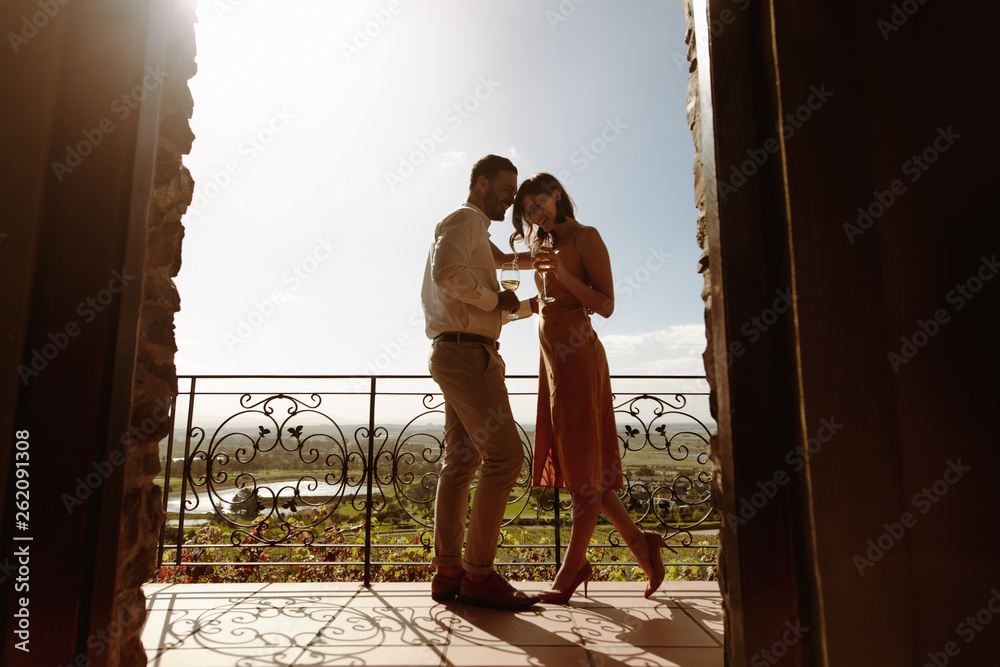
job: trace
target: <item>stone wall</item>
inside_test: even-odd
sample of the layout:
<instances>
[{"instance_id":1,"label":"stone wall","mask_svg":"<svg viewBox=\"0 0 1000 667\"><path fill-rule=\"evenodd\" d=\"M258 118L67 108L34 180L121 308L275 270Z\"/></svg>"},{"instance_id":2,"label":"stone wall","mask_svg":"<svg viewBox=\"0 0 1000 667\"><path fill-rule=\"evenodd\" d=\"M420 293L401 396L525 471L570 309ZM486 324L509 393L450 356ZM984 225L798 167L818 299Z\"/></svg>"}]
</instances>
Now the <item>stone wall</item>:
<instances>
[{"instance_id":1,"label":"stone wall","mask_svg":"<svg viewBox=\"0 0 1000 667\"><path fill-rule=\"evenodd\" d=\"M697 268L704 278L702 297L705 304L705 318L707 345L703 357L704 367L709 387L710 412L713 419L719 421L715 373L720 369L716 367L713 351L712 305L711 294L711 272L707 233L706 202L706 189L703 174L702 147L702 134L698 77L698 69L693 0L684 0L687 25L685 40L688 46L689 77L686 95L687 122L692 133L695 149L693 164L694 186L694 199L699 212L696 230L696 240L702 251ZM727 531L719 530L720 549L718 557L718 579L723 599L725 635L729 636L729 601L725 565L729 550ZM712 495L713 503L721 517L722 471L717 433L710 438L709 456L713 464Z\"/></svg>"},{"instance_id":2,"label":"stone wall","mask_svg":"<svg viewBox=\"0 0 1000 667\"><path fill-rule=\"evenodd\" d=\"M194 183L188 170L182 165L182 156L190 151L194 137L189 124L194 104L187 82L196 73L194 25L196 18L193 0L172 0L168 2L163 84L153 186L148 216L147 238L132 405L130 437L127 441L118 576L113 623L117 624L108 665L146 665L146 657L139 638L145 618L145 599L140 587L153 573L160 527L163 520L162 490L152 482L159 469L158 443L169 433L169 406L178 389L173 356L176 352L173 319L181 304L173 279L180 269L183 228L180 220L192 199Z\"/></svg>"}]
</instances>

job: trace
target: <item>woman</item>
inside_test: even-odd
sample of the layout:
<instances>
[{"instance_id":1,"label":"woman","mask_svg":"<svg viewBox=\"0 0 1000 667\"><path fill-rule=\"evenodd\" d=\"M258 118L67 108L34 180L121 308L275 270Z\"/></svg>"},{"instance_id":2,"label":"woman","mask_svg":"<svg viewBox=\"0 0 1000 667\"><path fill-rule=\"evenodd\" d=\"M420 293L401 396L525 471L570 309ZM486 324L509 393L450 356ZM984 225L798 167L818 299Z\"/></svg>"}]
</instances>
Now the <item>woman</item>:
<instances>
[{"instance_id":1,"label":"woman","mask_svg":"<svg viewBox=\"0 0 1000 667\"><path fill-rule=\"evenodd\" d=\"M590 323L589 311L608 318L614 310L613 281L608 251L597 230L575 220L573 205L557 178L542 172L522 182L513 204L514 241L521 240L531 245L552 236L554 249L537 251L535 260L540 270L547 264L545 292L555 300L546 304L531 300L532 310L538 309L541 356L532 485L569 489L573 499L572 533L564 560L551 589L541 593L543 601L566 603L580 583L587 584L593 573L585 554L602 510L620 534L649 579L644 596L648 598L664 580L664 568L659 549L667 546L658 532L640 530L633 522L615 491L624 487L616 424L614 419L610 378L605 351Z\"/></svg>"}]
</instances>

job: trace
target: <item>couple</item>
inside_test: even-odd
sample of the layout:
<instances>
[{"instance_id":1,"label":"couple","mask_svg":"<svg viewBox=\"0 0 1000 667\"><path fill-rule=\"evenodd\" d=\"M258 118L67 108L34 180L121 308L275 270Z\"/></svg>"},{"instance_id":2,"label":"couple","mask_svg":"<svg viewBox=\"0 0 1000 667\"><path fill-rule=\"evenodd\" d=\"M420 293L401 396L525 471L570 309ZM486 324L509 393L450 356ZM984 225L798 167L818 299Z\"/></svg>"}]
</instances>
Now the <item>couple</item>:
<instances>
[{"instance_id":1,"label":"couple","mask_svg":"<svg viewBox=\"0 0 1000 667\"><path fill-rule=\"evenodd\" d=\"M585 554L601 511L609 518L648 577L647 598L659 587L665 575L659 549L667 546L657 532L639 530L614 491L624 486L605 350L591 328L588 310L608 318L615 307L609 254L597 230L575 221L572 203L559 182L549 174L536 174L517 187L517 170L509 159L491 154L478 161L472 171L468 201L437 225L423 280L422 299L428 337L433 339L429 363L431 375L442 391L445 405L445 453L436 494L433 599L441 603L459 597L468 604L513 610L526 608L540 601L563 603L593 575ZM511 412L505 381L505 365L497 350L502 319L509 311L525 317L538 312L541 349L533 485L566 488L573 493L572 535L564 560L551 589L532 596L517 590L493 569L500 528L509 496L523 465L523 449ZM496 274L502 264L516 259L490 242L490 221L501 221L512 204L515 231L510 239L530 242L552 236L554 250L535 257L540 269L547 267L547 293L556 300L540 304L536 296L522 304L513 291L501 291ZM482 468L466 531L466 518L471 480L481 463ZM517 259L520 269L533 268L530 256Z\"/></svg>"}]
</instances>

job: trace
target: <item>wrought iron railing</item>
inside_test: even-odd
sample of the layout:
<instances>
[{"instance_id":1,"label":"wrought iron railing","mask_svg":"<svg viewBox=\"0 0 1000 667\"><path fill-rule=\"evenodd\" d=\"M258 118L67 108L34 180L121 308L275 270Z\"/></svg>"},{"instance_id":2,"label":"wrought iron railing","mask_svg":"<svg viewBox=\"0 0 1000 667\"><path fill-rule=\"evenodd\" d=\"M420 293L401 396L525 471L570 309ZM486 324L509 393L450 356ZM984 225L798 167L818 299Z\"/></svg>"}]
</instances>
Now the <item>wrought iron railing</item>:
<instances>
[{"instance_id":1,"label":"wrought iron railing","mask_svg":"<svg viewBox=\"0 0 1000 667\"><path fill-rule=\"evenodd\" d=\"M379 562L372 556L380 549L420 549L428 559L409 563L427 565L433 540L433 501L443 444L443 400L429 376L215 376L179 376L180 392L170 411L171 429L162 453L165 523L159 546L159 565L251 566L266 565L349 565L361 567L366 586ZM619 493L637 524L658 530L681 554L714 554L715 540L694 539L717 534L718 519L710 504L711 467L707 448L714 424L709 416L704 378L697 376L613 376L614 402L626 487ZM534 553L528 565L559 565L570 495L563 491L530 487L536 376L507 376L512 408L526 453L523 469L509 500L499 544L516 562L517 554ZM220 527L215 543L192 542L184 531L209 521ZM205 549L238 549L239 558L208 562L198 559ZM620 535L605 528L592 546L620 547ZM305 548L313 556L283 558L273 555ZM690 567L712 566L714 558L682 561ZM344 559L343 554L360 554L360 559Z\"/></svg>"}]
</instances>

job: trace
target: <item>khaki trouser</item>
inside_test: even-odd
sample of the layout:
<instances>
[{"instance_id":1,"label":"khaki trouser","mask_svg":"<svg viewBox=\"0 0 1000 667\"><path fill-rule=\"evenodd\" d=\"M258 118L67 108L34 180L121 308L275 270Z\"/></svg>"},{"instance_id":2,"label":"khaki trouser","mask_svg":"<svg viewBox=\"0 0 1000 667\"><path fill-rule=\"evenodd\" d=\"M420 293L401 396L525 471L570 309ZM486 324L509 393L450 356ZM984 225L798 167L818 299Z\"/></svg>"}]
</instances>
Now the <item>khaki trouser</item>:
<instances>
[{"instance_id":1,"label":"khaki trouser","mask_svg":"<svg viewBox=\"0 0 1000 667\"><path fill-rule=\"evenodd\" d=\"M445 456L438 483L435 508L435 553L431 564L464 566L466 571L476 574L489 574L493 569L500 528L510 493L522 468L524 452L511 411L504 377L505 365L497 350L483 344L467 342L458 343L433 341L429 362L430 373L441 389L445 402ZM469 518L467 535L465 530L470 486L476 470L483 463ZM462 557L463 536L465 540L465 558Z\"/></svg>"}]
</instances>

